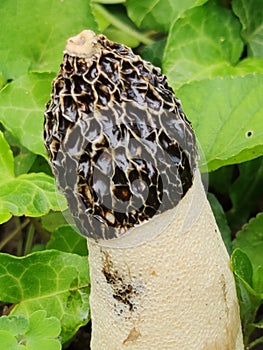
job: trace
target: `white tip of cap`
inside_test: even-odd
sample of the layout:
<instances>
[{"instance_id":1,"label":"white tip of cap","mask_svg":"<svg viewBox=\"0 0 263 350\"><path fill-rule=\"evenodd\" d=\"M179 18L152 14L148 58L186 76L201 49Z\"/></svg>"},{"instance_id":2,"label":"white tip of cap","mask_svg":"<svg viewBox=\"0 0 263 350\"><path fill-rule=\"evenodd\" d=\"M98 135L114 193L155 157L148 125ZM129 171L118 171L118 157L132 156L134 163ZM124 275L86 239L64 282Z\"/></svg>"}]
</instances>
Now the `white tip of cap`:
<instances>
[{"instance_id":1,"label":"white tip of cap","mask_svg":"<svg viewBox=\"0 0 263 350\"><path fill-rule=\"evenodd\" d=\"M66 44L65 53L68 53L69 55L83 57L91 57L95 50L95 45L97 42L96 38L96 34L93 31L89 30L85 30L80 33L79 34L68 39Z\"/></svg>"}]
</instances>

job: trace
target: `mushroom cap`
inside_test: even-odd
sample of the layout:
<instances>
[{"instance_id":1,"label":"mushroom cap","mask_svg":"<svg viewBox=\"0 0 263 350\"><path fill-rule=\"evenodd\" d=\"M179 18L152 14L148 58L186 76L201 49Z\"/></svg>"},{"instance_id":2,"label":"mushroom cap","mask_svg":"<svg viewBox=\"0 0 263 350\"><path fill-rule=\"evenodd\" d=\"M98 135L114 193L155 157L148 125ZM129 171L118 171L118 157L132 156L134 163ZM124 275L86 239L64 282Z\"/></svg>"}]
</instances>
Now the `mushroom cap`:
<instances>
[{"instance_id":1,"label":"mushroom cap","mask_svg":"<svg viewBox=\"0 0 263 350\"><path fill-rule=\"evenodd\" d=\"M51 165L59 187L66 196L69 206L80 232L87 237L106 240L123 236L128 230L146 222L156 215L176 206L192 185L194 173L197 166L198 155L195 137L190 123L183 112L180 103L167 83L167 79L160 70L133 53L127 46L110 41L103 35L97 35L88 29L78 35L68 39L61 68L53 82L51 99L46 105L44 138Z\"/></svg>"}]
</instances>

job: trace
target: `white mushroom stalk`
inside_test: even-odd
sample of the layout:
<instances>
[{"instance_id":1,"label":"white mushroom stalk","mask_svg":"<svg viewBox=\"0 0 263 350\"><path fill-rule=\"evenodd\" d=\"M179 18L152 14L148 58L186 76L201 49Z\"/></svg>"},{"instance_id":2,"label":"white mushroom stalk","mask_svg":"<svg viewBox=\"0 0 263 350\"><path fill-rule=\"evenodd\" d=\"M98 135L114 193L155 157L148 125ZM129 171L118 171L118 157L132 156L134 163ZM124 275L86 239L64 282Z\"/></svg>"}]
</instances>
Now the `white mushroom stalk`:
<instances>
[{"instance_id":1,"label":"white mushroom stalk","mask_svg":"<svg viewBox=\"0 0 263 350\"><path fill-rule=\"evenodd\" d=\"M92 31L87 30L68 40L60 72L53 82L53 91L45 113L45 143L57 183L66 196L71 212L80 231L88 240L91 287L90 303L92 322L91 350L152 350L240 350L244 348L235 285L228 255L207 199L197 166L198 156L195 137L190 123L182 112L180 101L176 98L159 69L144 61L126 46L112 42L102 35L95 35Z\"/></svg>"}]
</instances>

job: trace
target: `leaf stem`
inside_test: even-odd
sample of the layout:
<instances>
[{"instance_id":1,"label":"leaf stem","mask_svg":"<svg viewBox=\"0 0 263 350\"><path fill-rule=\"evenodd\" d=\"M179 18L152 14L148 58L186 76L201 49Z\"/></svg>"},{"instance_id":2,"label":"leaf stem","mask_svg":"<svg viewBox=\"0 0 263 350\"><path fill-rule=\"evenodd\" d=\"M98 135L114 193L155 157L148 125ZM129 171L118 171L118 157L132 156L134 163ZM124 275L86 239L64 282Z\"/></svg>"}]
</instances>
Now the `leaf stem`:
<instances>
[{"instance_id":1,"label":"leaf stem","mask_svg":"<svg viewBox=\"0 0 263 350\"><path fill-rule=\"evenodd\" d=\"M249 350L250 350L257 345L263 343L263 336L260 337L256 339L250 343L248 345L246 349Z\"/></svg>"},{"instance_id":2,"label":"leaf stem","mask_svg":"<svg viewBox=\"0 0 263 350\"><path fill-rule=\"evenodd\" d=\"M39 235L40 235L42 240L44 241L48 241L50 238L50 232L43 228L41 224L37 218L33 218L32 216L31 221L31 223L34 225L35 229Z\"/></svg>"},{"instance_id":3,"label":"leaf stem","mask_svg":"<svg viewBox=\"0 0 263 350\"><path fill-rule=\"evenodd\" d=\"M27 234L26 243L25 241L24 255L25 255L29 254L32 248L33 241L34 237L35 229L33 224L31 223L28 230Z\"/></svg>"},{"instance_id":4,"label":"leaf stem","mask_svg":"<svg viewBox=\"0 0 263 350\"><path fill-rule=\"evenodd\" d=\"M19 225L17 224L15 229L8 234L0 243L0 250L2 250L5 245L12 240L15 236L21 232L21 230L25 228L30 222L29 218L28 220L27 218L21 225L19 222Z\"/></svg>"},{"instance_id":5,"label":"leaf stem","mask_svg":"<svg viewBox=\"0 0 263 350\"><path fill-rule=\"evenodd\" d=\"M136 30L127 24L123 22L114 15L109 12L104 6L98 4L94 4L93 7L97 9L97 11L101 13L104 17L108 19L112 25L113 25L118 29L132 36L141 42L146 45L152 44L154 41L144 34Z\"/></svg>"}]
</instances>

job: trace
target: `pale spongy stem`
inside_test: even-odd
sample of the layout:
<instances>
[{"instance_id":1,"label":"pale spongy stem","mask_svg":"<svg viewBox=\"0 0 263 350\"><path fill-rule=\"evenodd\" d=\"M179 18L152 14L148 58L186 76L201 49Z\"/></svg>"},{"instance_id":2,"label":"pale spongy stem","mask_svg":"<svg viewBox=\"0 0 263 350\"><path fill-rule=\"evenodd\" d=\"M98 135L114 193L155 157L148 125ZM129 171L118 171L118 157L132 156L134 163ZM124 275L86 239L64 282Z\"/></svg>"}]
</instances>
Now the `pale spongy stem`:
<instances>
[{"instance_id":1,"label":"pale spongy stem","mask_svg":"<svg viewBox=\"0 0 263 350\"><path fill-rule=\"evenodd\" d=\"M90 300L92 323L92 333L91 350L119 350L123 349L136 350L240 350L244 349L243 344L238 304L234 280L230 267L229 257L227 253L203 188L198 172L191 188L175 209L169 211L173 220L167 225L162 213L158 218L166 229L151 240L135 247L103 247L92 240L88 239L90 269L91 273L91 293ZM147 223L144 228L147 235ZM198 208L193 215L193 208Z\"/></svg>"}]
</instances>

